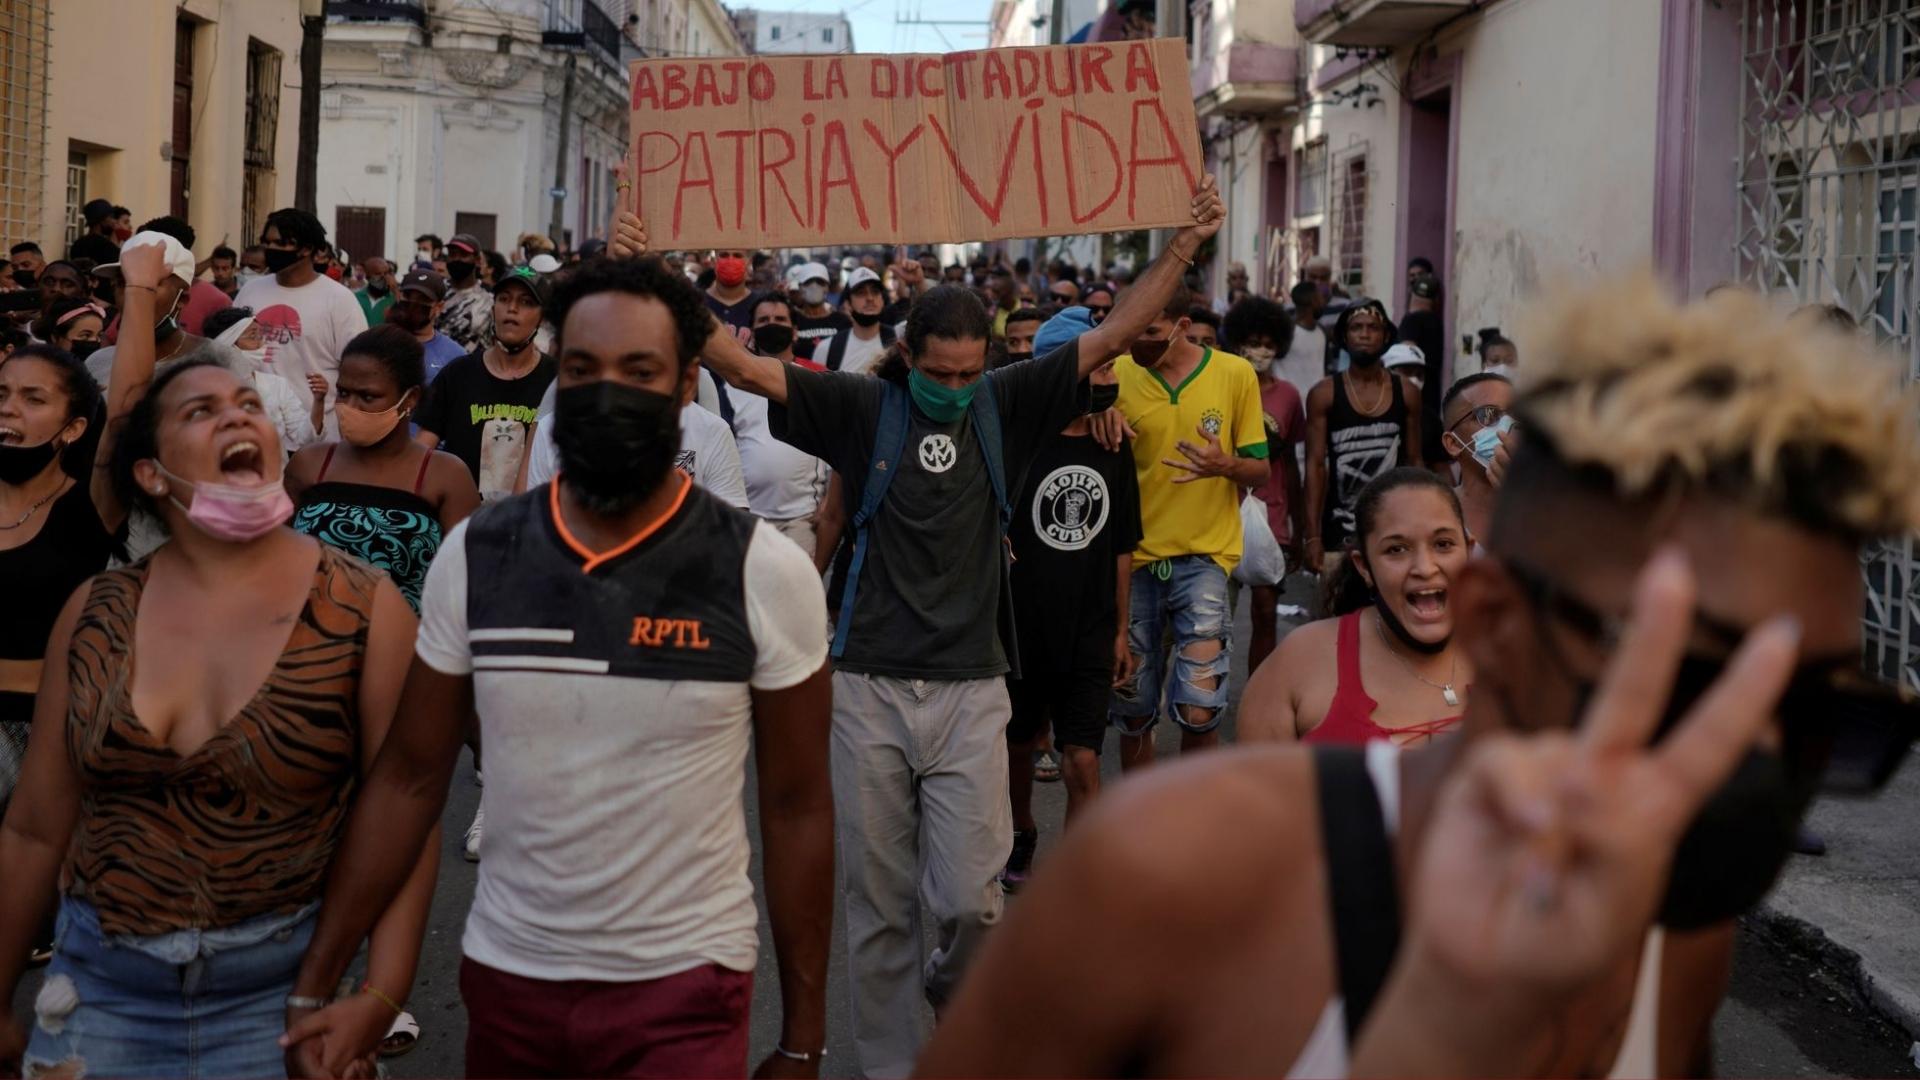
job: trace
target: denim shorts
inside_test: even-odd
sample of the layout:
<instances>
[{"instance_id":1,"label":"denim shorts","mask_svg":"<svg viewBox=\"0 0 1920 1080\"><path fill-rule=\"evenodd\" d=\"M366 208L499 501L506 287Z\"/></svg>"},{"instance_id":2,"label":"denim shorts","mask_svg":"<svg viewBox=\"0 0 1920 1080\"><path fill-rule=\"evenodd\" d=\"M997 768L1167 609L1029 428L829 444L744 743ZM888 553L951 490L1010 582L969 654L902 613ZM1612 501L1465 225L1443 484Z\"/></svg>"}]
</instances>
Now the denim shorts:
<instances>
[{"instance_id":1,"label":"denim shorts","mask_svg":"<svg viewBox=\"0 0 1920 1080\"><path fill-rule=\"evenodd\" d=\"M112 935L102 931L95 908L81 899L62 896L56 925L54 954L35 1004L34 1023L23 1063L25 1076L73 1062L88 1076L193 1077L284 1077L284 1057L276 1041L285 1029L285 1000L314 929L317 901L292 914L261 916L227 927L149 935Z\"/></svg>"},{"instance_id":2,"label":"denim shorts","mask_svg":"<svg viewBox=\"0 0 1920 1080\"><path fill-rule=\"evenodd\" d=\"M1214 730L1221 722L1228 699L1231 644L1231 612L1227 602L1228 574L1212 559L1205 556L1180 556L1137 567L1132 572L1128 633L1129 647L1138 662L1132 682L1113 691L1109 709L1113 725L1125 735L1140 735L1151 729L1165 713L1184 729L1200 734ZM1203 662L1184 655L1190 645L1201 642L1219 642L1221 649L1215 658ZM1180 713L1180 706L1197 707L1211 712L1205 723L1192 724ZM1196 684L1210 677L1215 684L1210 690ZM1169 650L1165 635L1170 629L1172 640ZM1170 665L1173 679L1165 678Z\"/></svg>"}]
</instances>

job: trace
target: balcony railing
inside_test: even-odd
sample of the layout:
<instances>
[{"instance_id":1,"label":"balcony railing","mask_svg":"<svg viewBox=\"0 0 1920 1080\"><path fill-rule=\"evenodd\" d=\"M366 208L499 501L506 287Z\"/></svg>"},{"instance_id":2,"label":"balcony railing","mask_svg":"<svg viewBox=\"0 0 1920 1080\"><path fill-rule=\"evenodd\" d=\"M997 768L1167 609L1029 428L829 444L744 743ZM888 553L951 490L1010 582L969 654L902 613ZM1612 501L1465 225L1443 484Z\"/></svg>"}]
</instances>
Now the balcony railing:
<instances>
[{"instance_id":1,"label":"balcony railing","mask_svg":"<svg viewBox=\"0 0 1920 1080\"><path fill-rule=\"evenodd\" d=\"M427 23L427 15L424 0L326 0L324 12L327 17L353 21L410 21L425 30Z\"/></svg>"},{"instance_id":2,"label":"balcony railing","mask_svg":"<svg viewBox=\"0 0 1920 1080\"><path fill-rule=\"evenodd\" d=\"M621 28L592 0L549 0L547 26L542 35L542 43L551 47L571 49L597 48L612 64L619 65L621 53Z\"/></svg>"}]
</instances>

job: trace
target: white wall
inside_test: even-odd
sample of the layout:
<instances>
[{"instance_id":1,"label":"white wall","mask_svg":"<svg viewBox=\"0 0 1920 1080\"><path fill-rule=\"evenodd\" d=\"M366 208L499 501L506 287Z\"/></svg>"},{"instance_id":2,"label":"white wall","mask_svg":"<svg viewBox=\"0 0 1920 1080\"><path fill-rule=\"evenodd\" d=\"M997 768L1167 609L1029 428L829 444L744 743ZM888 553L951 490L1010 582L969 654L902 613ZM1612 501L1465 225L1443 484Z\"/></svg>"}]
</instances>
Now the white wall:
<instances>
[{"instance_id":1,"label":"white wall","mask_svg":"<svg viewBox=\"0 0 1920 1080\"><path fill-rule=\"evenodd\" d=\"M1365 144L1368 177L1364 277L1360 287L1348 286L1350 294L1390 295L1394 276L1398 275L1396 241L1399 206L1399 100L1393 87L1399 76L1378 66L1366 68L1319 93L1320 102L1305 110L1293 130L1292 147L1296 150L1324 135L1328 140L1330 177L1347 152ZM1323 196L1324 213L1317 218L1294 219L1294 226L1319 225L1322 253L1339 260L1331 248L1336 241L1334 185L1330 181ZM1377 105L1363 106L1353 101L1327 102L1329 96L1363 82L1379 87ZM1309 86L1319 65L1332 62L1333 49L1315 45L1304 50L1314 58L1305 77ZM1299 175L1289 175L1288 183L1298 191ZM1297 205L1290 192L1289 206Z\"/></svg>"},{"instance_id":2,"label":"white wall","mask_svg":"<svg viewBox=\"0 0 1920 1080\"><path fill-rule=\"evenodd\" d=\"M1490 8L1456 43L1467 52L1454 106L1459 112L1458 180L1455 210L1455 263L1450 278L1456 339L1487 325L1512 331L1525 301L1542 287L1569 276L1622 272L1651 265L1653 189L1661 14L1658 3L1594 3L1589 0L1510 0ZM1477 355L1462 370L1477 369Z\"/></svg>"}]
</instances>

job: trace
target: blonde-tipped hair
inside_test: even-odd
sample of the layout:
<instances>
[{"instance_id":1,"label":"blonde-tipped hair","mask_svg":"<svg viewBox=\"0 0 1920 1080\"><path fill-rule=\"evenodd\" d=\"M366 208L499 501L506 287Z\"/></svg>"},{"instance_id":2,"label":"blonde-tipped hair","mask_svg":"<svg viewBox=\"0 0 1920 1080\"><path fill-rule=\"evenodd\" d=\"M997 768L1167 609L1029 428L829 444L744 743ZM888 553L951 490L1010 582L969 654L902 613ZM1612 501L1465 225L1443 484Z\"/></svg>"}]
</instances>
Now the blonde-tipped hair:
<instances>
[{"instance_id":1,"label":"blonde-tipped hair","mask_svg":"<svg viewBox=\"0 0 1920 1080\"><path fill-rule=\"evenodd\" d=\"M1528 353L1516 410L1558 458L1567 464L1606 472L1622 497L1635 498L1686 490L1718 494L1825 529L1866 540L1920 531L1920 402L1893 360L1876 352L1864 336L1839 333L1822 321L1792 320L1745 290L1723 290L1707 301L1677 306L1649 276L1590 287L1547 302L1527 337Z\"/></svg>"}]
</instances>

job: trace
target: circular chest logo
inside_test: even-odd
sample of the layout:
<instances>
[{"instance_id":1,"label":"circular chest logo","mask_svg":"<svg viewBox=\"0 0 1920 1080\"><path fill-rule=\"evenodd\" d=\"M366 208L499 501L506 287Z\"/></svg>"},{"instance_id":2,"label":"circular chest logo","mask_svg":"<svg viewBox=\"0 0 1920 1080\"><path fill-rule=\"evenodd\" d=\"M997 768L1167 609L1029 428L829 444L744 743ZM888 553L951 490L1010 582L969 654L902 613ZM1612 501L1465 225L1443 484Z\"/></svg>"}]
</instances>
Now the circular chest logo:
<instances>
[{"instance_id":1,"label":"circular chest logo","mask_svg":"<svg viewBox=\"0 0 1920 1080\"><path fill-rule=\"evenodd\" d=\"M1067 465L1056 469L1046 476L1038 489L1033 506L1035 533L1049 546L1062 551L1084 550L1098 535L1108 520L1110 502L1109 493L1104 479L1098 471L1082 465Z\"/></svg>"},{"instance_id":2,"label":"circular chest logo","mask_svg":"<svg viewBox=\"0 0 1920 1080\"><path fill-rule=\"evenodd\" d=\"M1224 416L1220 411L1213 409L1207 409L1203 413L1200 427L1209 435L1217 437L1223 429L1224 423Z\"/></svg>"},{"instance_id":3,"label":"circular chest logo","mask_svg":"<svg viewBox=\"0 0 1920 1080\"><path fill-rule=\"evenodd\" d=\"M945 434L936 433L924 437L918 448L918 455L920 463L927 471L935 473L944 473L953 467L957 460L956 448L951 438Z\"/></svg>"}]
</instances>

